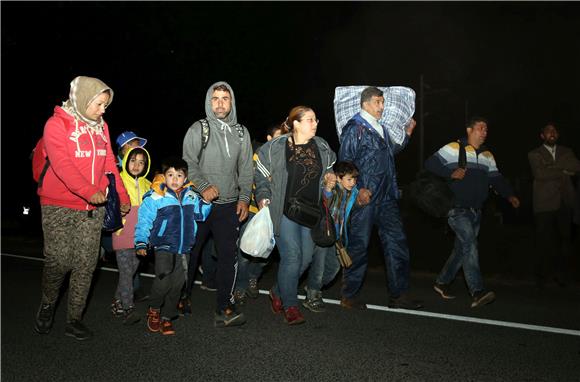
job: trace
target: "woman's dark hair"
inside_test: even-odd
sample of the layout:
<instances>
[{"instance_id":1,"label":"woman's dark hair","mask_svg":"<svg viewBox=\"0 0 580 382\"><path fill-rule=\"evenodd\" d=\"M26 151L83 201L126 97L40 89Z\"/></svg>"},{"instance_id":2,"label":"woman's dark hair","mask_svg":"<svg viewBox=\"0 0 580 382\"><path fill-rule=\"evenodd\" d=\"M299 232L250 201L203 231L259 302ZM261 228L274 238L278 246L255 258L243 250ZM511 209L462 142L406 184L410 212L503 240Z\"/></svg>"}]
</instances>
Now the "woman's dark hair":
<instances>
[{"instance_id":1,"label":"woman's dark hair","mask_svg":"<svg viewBox=\"0 0 580 382\"><path fill-rule=\"evenodd\" d=\"M341 178L346 175L350 175L353 177L357 177L359 173L358 169L357 168L353 163L346 161L337 161L333 166L333 172L334 172L336 176L341 177Z\"/></svg>"},{"instance_id":2,"label":"woman's dark hair","mask_svg":"<svg viewBox=\"0 0 580 382\"><path fill-rule=\"evenodd\" d=\"M293 129L293 122L295 121L299 121L304 117L305 113L310 112L308 111L313 111L313 109L307 106L296 106L290 110L289 114L285 121L284 121L282 125L283 129L287 129L287 131L292 131Z\"/></svg>"},{"instance_id":3,"label":"woman's dark hair","mask_svg":"<svg viewBox=\"0 0 580 382\"><path fill-rule=\"evenodd\" d=\"M163 160L161 166L161 171L164 175L170 168L174 168L177 171L183 171L186 176L188 175L188 166L184 159L174 156L170 157Z\"/></svg>"},{"instance_id":4,"label":"woman's dark hair","mask_svg":"<svg viewBox=\"0 0 580 382\"><path fill-rule=\"evenodd\" d=\"M143 148L138 147L131 150L128 155L127 158L125 165L125 169L127 173L136 178L142 176L146 173L149 166L148 160L149 162L149 160L148 156L146 152ZM138 155L136 154L142 154L144 159L144 167L142 171L138 174L134 175L129 172L128 166L130 161Z\"/></svg>"}]
</instances>

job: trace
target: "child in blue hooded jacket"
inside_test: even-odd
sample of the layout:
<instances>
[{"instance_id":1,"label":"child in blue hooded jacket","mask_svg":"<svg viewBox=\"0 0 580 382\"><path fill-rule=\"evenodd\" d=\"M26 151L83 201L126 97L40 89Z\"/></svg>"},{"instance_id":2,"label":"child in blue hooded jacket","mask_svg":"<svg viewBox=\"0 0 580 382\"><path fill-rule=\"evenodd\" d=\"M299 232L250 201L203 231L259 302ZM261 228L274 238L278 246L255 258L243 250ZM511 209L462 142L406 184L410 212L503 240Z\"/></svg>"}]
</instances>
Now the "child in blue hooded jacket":
<instances>
[{"instance_id":1,"label":"child in blue hooded jacket","mask_svg":"<svg viewBox=\"0 0 580 382\"><path fill-rule=\"evenodd\" d=\"M323 195L334 222L337 241L336 246L326 247L315 247L312 263L308 272L307 286L305 287L306 298L302 305L313 312L319 313L326 311L321 291L322 287L328 284L336 277L341 265L348 266L340 263L338 258L334 255L335 251L344 251L348 243L348 225L350 214L355 206L358 193L357 183L358 169L352 162L338 161L333 166L333 171L337 179L324 184Z\"/></svg>"},{"instance_id":2,"label":"child in blue hooded jacket","mask_svg":"<svg viewBox=\"0 0 580 382\"><path fill-rule=\"evenodd\" d=\"M176 334L170 320L178 315L177 307L181 290L184 285L189 253L195 242L197 229L196 221L204 221L210 213L211 207L210 201L202 200L195 191L191 182L186 183L188 167L186 162L180 158L175 157L164 160L162 164L162 172L164 176L164 181L159 188L150 190L144 195L138 216L138 220L135 231L135 248L138 255L145 256L148 243L153 247L155 255L155 277L151 290L149 309L147 315L147 327L150 332L160 332L164 335L171 335Z\"/></svg>"}]
</instances>

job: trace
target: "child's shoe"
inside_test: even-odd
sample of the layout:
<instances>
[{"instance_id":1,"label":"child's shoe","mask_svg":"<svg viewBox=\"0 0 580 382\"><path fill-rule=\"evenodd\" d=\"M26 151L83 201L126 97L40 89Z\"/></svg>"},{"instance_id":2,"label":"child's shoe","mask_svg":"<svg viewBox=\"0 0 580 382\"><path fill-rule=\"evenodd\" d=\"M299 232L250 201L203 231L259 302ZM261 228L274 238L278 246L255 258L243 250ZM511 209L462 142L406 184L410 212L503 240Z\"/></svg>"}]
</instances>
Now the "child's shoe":
<instances>
[{"instance_id":1,"label":"child's shoe","mask_svg":"<svg viewBox=\"0 0 580 382\"><path fill-rule=\"evenodd\" d=\"M154 333L160 331L160 310L158 309L154 309L150 307L148 310L147 315L147 327L149 331Z\"/></svg>"},{"instance_id":2,"label":"child's shoe","mask_svg":"<svg viewBox=\"0 0 580 382\"><path fill-rule=\"evenodd\" d=\"M132 325L140 321L140 318L134 306L132 306L127 309L124 310L124 314L123 325Z\"/></svg>"},{"instance_id":3,"label":"child's shoe","mask_svg":"<svg viewBox=\"0 0 580 382\"><path fill-rule=\"evenodd\" d=\"M237 311L235 305L227 307L223 310L216 312L214 316L214 327L231 327L244 325L243 324L247 321L243 313Z\"/></svg>"},{"instance_id":4,"label":"child's shoe","mask_svg":"<svg viewBox=\"0 0 580 382\"><path fill-rule=\"evenodd\" d=\"M189 298L185 297L186 298L181 298L178 304L178 311L180 316L184 316L191 315L192 311L191 302Z\"/></svg>"},{"instance_id":5,"label":"child's shoe","mask_svg":"<svg viewBox=\"0 0 580 382\"><path fill-rule=\"evenodd\" d=\"M124 316L124 310L121 301L118 299L114 299L111 305L111 311L114 317L120 317Z\"/></svg>"},{"instance_id":6,"label":"child's shoe","mask_svg":"<svg viewBox=\"0 0 580 382\"><path fill-rule=\"evenodd\" d=\"M171 320L163 318L160 324L160 331L162 335L175 335L175 331L172 324Z\"/></svg>"}]
</instances>

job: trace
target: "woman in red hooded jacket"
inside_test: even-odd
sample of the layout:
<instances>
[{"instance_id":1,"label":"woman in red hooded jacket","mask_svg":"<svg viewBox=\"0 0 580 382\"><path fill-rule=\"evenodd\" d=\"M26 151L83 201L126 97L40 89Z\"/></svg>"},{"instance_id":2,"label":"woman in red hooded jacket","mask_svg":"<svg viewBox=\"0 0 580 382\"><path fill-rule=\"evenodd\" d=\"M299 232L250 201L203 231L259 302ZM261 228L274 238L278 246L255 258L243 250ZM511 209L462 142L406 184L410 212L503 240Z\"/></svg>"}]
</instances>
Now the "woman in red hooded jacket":
<instances>
[{"instance_id":1,"label":"woman in red hooded jacket","mask_svg":"<svg viewBox=\"0 0 580 382\"><path fill-rule=\"evenodd\" d=\"M92 338L92 333L81 321L98 256L108 180L105 174L110 171L115 175L122 213L127 213L130 208L130 201L119 175L111 145L108 128L102 117L113 96L113 90L96 78L79 76L72 81L68 100L60 107L55 107L53 116L49 118L44 128L43 138L50 165L38 190L42 212L45 264L42 277L42 292L41 303L36 316L35 329L39 334L47 334L53 326L55 306L61 285L66 275L70 271L67 319L65 335L81 340Z\"/></svg>"}]
</instances>

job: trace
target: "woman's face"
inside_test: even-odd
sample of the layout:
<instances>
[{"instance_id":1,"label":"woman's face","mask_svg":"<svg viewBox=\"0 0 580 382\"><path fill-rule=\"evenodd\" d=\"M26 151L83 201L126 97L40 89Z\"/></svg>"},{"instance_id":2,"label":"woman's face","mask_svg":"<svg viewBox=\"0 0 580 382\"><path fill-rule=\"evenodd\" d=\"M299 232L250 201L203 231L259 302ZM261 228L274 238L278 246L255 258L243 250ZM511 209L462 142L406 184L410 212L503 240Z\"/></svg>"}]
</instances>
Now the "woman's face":
<instances>
[{"instance_id":1,"label":"woman's face","mask_svg":"<svg viewBox=\"0 0 580 382\"><path fill-rule=\"evenodd\" d=\"M314 111L310 110L305 112L301 119L293 122L295 132L303 138L307 140L315 136L318 124L318 120L315 115Z\"/></svg>"},{"instance_id":2,"label":"woman's face","mask_svg":"<svg viewBox=\"0 0 580 382\"><path fill-rule=\"evenodd\" d=\"M104 114L109 102L110 96L108 92L103 92L94 99L88 106L86 112L86 117L92 120L97 121Z\"/></svg>"}]
</instances>

